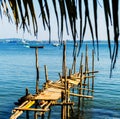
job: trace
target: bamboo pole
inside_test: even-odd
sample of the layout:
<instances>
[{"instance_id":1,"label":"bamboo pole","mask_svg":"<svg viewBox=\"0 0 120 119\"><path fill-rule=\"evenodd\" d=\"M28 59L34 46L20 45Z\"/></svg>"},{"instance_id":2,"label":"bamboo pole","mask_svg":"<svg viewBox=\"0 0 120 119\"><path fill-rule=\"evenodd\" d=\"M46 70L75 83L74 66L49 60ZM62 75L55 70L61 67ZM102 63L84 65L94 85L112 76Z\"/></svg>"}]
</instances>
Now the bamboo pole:
<instances>
[{"instance_id":1,"label":"bamboo pole","mask_svg":"<svg viewBox=\"0 0 120 119\"><path fill-rule=\"evenodd\" d=\"M39 92L39 71L38 58L38 47L35 47L35 51L36 61L36 94L40 93ZM34 113L34 118L37 119L37 115L35 110ZM36 101L35 108L37 108L37 99Z\"/></svg>"},{"instance_id":2,"label":"bamboo pole","mask_svg":"<svg viewBox=\"0 0 120 119\"><path fill-rule=\"evenodd\" d=\"M51 101L42 109L47 110L47 109L50 110L48 108L52 105L52 101ZM41 112L40 115L42 115L41 118L44 119L45 115L45 112Z\"/></svg>"},{"instance_id":3,"label":"bamboo pole","mask_svg":"<svg viewBox=\"0 0 120 119\"><path fill-rule=\"evenodd\" d=\"M63 56L62 69L62 77L65 77L65 73L66 65L66 43L67 42L63 41Z\"/></svg>"},{"instance_id":4,"label":"bamboo pole","mask_svg":"<svg viewBox=\"0 0 120 119\"><path fill-rule=\"evenodd\" d=\"M74 105L74 102L68 102L64 103L66 102L62 102L60 103L56 103L52 105L56 105L59 106L68 105Z\"/></svg>"},{"instance_id":5,"label":"bamboo pole","mask_svg":"<svg viewBox=\"0 0 120 119\"><path fill-rule=\"evenodd\" d=\"M88 76L88 81L87 85L88 89L88 93L87 94L89 95L90 83L89 77L89 73L87 74ZM89 72L88 63L88 55L87 58L87 72Z\"/></svg>"},{"instance_id":6,"label":"bamboo pole","mask_svg":"<svg viewBox=\"0 0 120 119\"><path fill-rule=\"evenodd\" d=\"M23 107L19 108L20 107L16 108L15 109L15 110L26 111L34 111L45 112L50 110L48 109L42 109L30 108L21 108Z\"/></svg>"},{"instance_id":7,"label":"bamboo pole","mask_svg":"<svg viewBox=\"0 0 120 119\"><path fill-rule=\"evenodd\" d=\"M61 108L61 119L65 119L65 110L64 112L65 108L64 110L64 105L62 105ZM62 90L61 95L61 102L64 102L64 92Z\"/></svg>"},{"instance_id":8,"label":"bamboo pole","mask_svg":"<svg viewBox=\"0 0 120 119\"><path fill-rule=\"evenodd\" d=\"M80 65L79 74L81 71L81 67L83 60L83 52L81 55Z\"/></svg>"},{"instance_id":9,"label":"bamboo pole","mask_svg":"<svg viewBox=\"0 0 120 119\"><path fill-rule=\"evenodd\" d=\"M92 74L97 73L100 71L89 71L87 72L83 72L83 74L87 74L94 73Z\"/></svg>"},{"instance_id":10,"label":"bamboo pole","mask_svg":"<svg viewBox=\"0 0 120 119\"><path fill-rule=\"evenodd\" d=\"M9 118L11 119L15 119L19 117L23 112L22 110L18 110ZM24 106L20 106L19 108L28 108L32 106L35 102L36 101L31 101L27 102Z\"/></svg>"},{"instance_id":11,"label":"bamboo pole","mask_svg":"<svg viewBox=\"0 0 120 119\"><path fill-rule=\"evenodd\" d=\"M88 98L93 98L93 96L84 95L80 94L70 93L70 95L79 97Z\"/></svg>"},{"instance_id":12,"label":"bamboo pole","mask_svg":"<svg viewBox=\"0 0 120 119\"><path fill-rule=\"evenodd\" d=\"M70 69L69 69L69 76L70 78L72 74L72 70Z\"/></svg>"},{"instance_id":13,"label":"bamboo pole","mask_svg":"<svg viewBox=\"0 0 120 119\"><path fill-rule=\"evenodd\" d=\"M88 52L88 46L86 44L86 48L85 59L85 74L84 85L86 82L86 76L87 68L87 64ZM85 92L83 89L83 96ZM84 87L85 89L85 84Z\"/></svg>"},{"instance_id":14,"label":"bamboo pole","mask_svg":"<svg viewBox=\"0 0 120 119\"><path fill-rule=\"evenodd\" d=\"M46 84L48 81L48 74L47 67L48 66L44 65L45 73Z\"/></svg>"},{"instance_id":15,"label":"bamboo pole","mask_svg":"<svg viewBox=\"0 0 120 119\"><path fill-rule=\"evenodd\" d=\"M50 119L51 113L51 106L48 108L50 109L48 115L48 119Z\"/></svg>"},{"instance_id":16,"label":"bamboo pole","mask_svg":"<svg viewBox=\"0 0 120 119\"><path fill-rule=\"evenodd\" d=\"M79 95L83 94L82 93L82 82L83 70L83 65L81 63L80 70L80 74L81 72L80 77L80 79L79 88L80 86ZM80 97L78 97L78 109L80 106L80 101L81 103Z\"/></svg>"},{"instance_id":17,"label":"bamboo pole","mask_svg":"<svg viewBox=\"0 0 120 119\"><path fill-rule=\"evenodd\" d=\"M36 62L36 94L40 93L39 92L39 71L38 58L38 48L36 46L35 50Z\"/></svg>"},{"instance_id":18,"label":"bamboo pole","mask_svg":"<svg viewBox=\"0 0 120 119\"><path fill-rule=\"evenodd\" d=\"M93 74L94 70L94 50L92 50L92 75L94 75L94 72ZM94 90L94 76L92 79L92 90Z\"/></svg>"},{"instance_id":19,"label":"bamboo pole","mask_svg":"<svg viewBox=\"0 0 120 119\"><path fill-rule=\"evenodd\" d=\"M69 81L67 81L67 98L66 103L69 103ZM69 110L70 112L69 107L69 105L67 105L67 113L66 111L67 115L67 119L69 118L70 114Z\"/></svg>"},{"instance_id":20,"label":"bamboo pole","mask_svg":"<svg viewBox=\"0 0 120 119\"><path fill-rule=\"evenodd\" d=\"M30 111L26 110L26 119L29 119L29 112ZM27 87L26 90L26 97L29 93L29 91Z\"/></svg>"},{"instance_id":21,"label":"bamboo pole","mask_svg":"<svg viewBox=\"0 0 120 119\"><path fill-rule=\"evenodd\" d=\"M63 83L62 80L62 78L61 73L58 73L61 83Z\"/></svg>"}]
</instances>

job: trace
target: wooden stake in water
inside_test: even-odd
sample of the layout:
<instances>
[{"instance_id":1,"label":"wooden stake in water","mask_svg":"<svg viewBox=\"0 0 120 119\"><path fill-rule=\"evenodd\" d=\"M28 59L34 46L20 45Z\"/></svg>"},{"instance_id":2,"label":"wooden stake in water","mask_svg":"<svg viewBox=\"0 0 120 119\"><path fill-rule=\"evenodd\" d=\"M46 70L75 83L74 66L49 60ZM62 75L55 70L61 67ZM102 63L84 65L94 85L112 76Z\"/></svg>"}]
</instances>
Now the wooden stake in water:
<instances>
[{"instance_id":1,"label":"wooden stake in water","mask_svg":"<svg viewBox=\"0 0 120 119\"><path fill-rule=\"evenodd\" d=\"M82 82L83 70L83 65L81 65L80 68L80 81L79 88L80 86L79 93L81 96L82 94ZM78 108L80 108L80 101L81 103L80 97L78 97Z\"/></svg>"},{"instance_id":2,"label":"wooden stake in water","mask_svg":"<svg viewBox=\"0 0 120 119\"><path fill-rule=\"evenodd\" d=\"M39 71L38 58L38 47L36 47L35 50L36 62L36 94L40 93L39 92Z\"/></svg>"},{"instance_id":3,"label":"wooden stake in water","mask_svg":"<svg viewBox=\"0 0 120 119\"><path fill-rule=\"evenodd\" d=\"M62 69L62 77L65 77L66 64L66 43L67 42L63 41L63 56Z\"/></svg>"},{"instance_id":4,"label":"wooden stake in water","mask_svg":"<svg viewBox=\"0 0 120 119\"><path fill-rule=\"evenodd\" d=\"M26 111L26 119L29 119L29 111ZM29 93L29 91L27 87L26 90L26 97Z\"/></svg>"},{"instance_id":5,"label":"wooden stake in water","mask_svg":"<svg viewBox=\"0 0 120 119\"><path fill-rule=\"evenodd\" d=\"M46 84L48 81L48 74L47 67L48 66L44 65L45 73Z\"/></svg>"},{"instance_id":6,"label":"wooden stake in water","mask_svg":"<svg viewBox=\"0 0 120 119\"><path fill-rule=\"evenodd\" d=\"M61 107L61 119L65 119L65 106L63 104ZM65 96L63 90L61 93L61 102L64 102Z\"/></svg>"},{"instance_id":7,"label":"wooden stake in water","mask_svg":"<svg viewBox=\"0 0 120 119\"><path fill-rule=\"evenodd\" d=\"M92 50L92 75L94 75L94 50ZM94 90L94 76L92 79L92 90Z\"/></svg>"}]
</instances>

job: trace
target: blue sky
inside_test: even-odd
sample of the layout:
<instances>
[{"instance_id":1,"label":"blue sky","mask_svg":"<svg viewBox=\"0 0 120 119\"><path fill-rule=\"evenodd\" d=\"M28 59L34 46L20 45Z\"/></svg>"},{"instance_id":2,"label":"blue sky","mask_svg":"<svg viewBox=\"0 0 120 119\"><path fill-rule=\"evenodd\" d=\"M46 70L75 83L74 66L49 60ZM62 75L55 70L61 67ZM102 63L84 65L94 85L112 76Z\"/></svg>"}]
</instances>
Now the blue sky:
<instances>
[{"instance_id":1,"label":"blue sky","mask_svg":"<svg viewBox=\"0 0 120 119\"><path fill-rule=\"evenodd\" d=\"M34 37L34 33L30 34L26 32L23 35L23 31L22 29L18 29L18 31L16 31L16 27L14 23L13 21L13 23L9 23L7 18L3 15L2 19L0 19L0 39L3 38L24 38L30 40L36 40L36 37ZM100 7L98 4L98 22L99 38L101 40L105 40L107 39L105 23L104 14L104 9L101 7L102 6L102 2L101 5ZM39 9L37 2L35 1L36 2L35 6L37 13L36 11L37 15L38 21L39 30L37 40L48 40L49 38L49 34L48 30L44 31L41 19L38 17L39 15L38 10L39 12L38 8ZM51 15L51 19L52 39L54 40L58 40L57 31L57 26L56 19L54 15L54 12L50 12L52 13ZM90 32L90 30L88 26L86 31L85 38L87 40L93 39L92 38ZM67 39L72 39L72 36L70 35L68 36L65 29L64 30L64 34L63 38L64 40ZM90 0L89 6L90 10L92 11L92 6L92 2ZM113 39L113 35L112 30L111 30L111 39ZM53 11L53 8L51 4L50 6L50 10ZM93 20L93 16L94 17L92 12L91 13L91 15L90 15ZM112 29L112 26L110 26L110 30L111 28ZM77 25L79 26L79 24ZM79 29L79 27L77 28ZM79 32L78 33L79 35Z\"/></svg>"}]
</instances>

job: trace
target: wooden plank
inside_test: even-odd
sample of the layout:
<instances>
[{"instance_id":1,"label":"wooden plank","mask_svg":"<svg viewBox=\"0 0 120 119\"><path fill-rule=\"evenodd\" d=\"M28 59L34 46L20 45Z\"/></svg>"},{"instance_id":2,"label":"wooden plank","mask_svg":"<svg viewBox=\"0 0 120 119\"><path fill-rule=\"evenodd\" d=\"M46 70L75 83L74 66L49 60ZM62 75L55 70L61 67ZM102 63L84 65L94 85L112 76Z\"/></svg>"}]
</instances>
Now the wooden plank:
<instances>
[{"instance_id":1,"label":"wooden plank","mask_svg":"<svg viewBox=\"0 0 120 119\"><path fill-rule=\"evenodd\" d=\"M9 118L11 119L15 119L19 117L23 112L22 110L18 110ZM20 108L24 108L22 109L27 108L28 108L32 106L35 102L36 101L29 101L28 103L23 106L18 107Z\"/></svg>"},{"instance_id":2,"label":"wooden plank","mask_svg":"<svg viewBox=\"0 0 120 119\"><path fill-rule=\"evenodd\" d=\"M37 96L36 95L35 100L56 100L60 99L61 95L61 91L63 90L60 89L52 88L48 88L42 92Z\"/></svg>"},{"instance_id":3,"label":"wooden plank","mask_svg":"<svg viewBox=\"0 0 120 119\"><path fill-rule=\"evenodd\" d=\"M70 93L70 95L79 97L88 98L93 98L93 96L85 95L80 94Z\"/></svg>"},{"instance_id":4,"label":"wooden plank","mask_svg":"<svg viewBox=\"0 0 120 119\"><path fill-rule=\"evenodd\" d=\"M34 111L45 112L50 110L48 109L42 109L30 108L15 108L15 110L28 111Z\"/></svg>"},{"instance_id":5,"label":"wooden plank","mask_svg":"<svg viewBox=\"0 0 120 119\"><path fill-rule=\"evenodd\" d=\"M54 88L65 89L63 85L57 84L50 83L52 84L48 84L48 86L54 87Z\"/></svg>"},{"instance_id":6,"label":"wooden plank","mask_svg":"<svg viewBox=\"0 0 120 119\"><path fill-rule=\"evenodd\" d=\"M76 85L78 85L80 81L77 81L68 79L66 80L70 82L69 83Z\"/></svg>"}]
</instances>

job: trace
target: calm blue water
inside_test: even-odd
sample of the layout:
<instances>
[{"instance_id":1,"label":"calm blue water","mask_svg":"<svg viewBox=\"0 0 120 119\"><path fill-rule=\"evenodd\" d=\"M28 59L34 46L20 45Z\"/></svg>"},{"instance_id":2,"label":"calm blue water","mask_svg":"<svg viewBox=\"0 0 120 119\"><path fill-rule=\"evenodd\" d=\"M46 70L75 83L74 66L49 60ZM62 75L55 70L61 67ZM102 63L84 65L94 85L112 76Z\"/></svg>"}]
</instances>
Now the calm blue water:
<instances>
[{"instance_id":1,"label":"calm blue water","mask_svg":"<svg viewBox=\"0 0 120 119\"><path fill-rule=\"evenodd\" d=\"M25 94L25 87L29 88L30 93L35 93L35 81L36 77L35 62L35 53L34 49L29 48L24 45L20 43L12 42L0 42L0 119L9 119L12 109L15 107L14 102L18 102L16 100ZM119 119L120 117L120 59L118 55L118 57L115 70L113 71L113 75L111 79L109 77L110 61L108 48L106 43L101 43L100 46L100 59L101 60L97 61L97 57L95 57L95 70L98 70L99 72L100 73L96 74L95 82L95 86L94 99L92 100L86 100L85 103L83 112L79 115L84 119ZM47 44L42 44L45 46L44 49L39 49L39 55L40 77L40 89L42 84L43 84L45 80L44 71L44 65L47 65L48 69L48 71L49 79L54 80L58 80L58 73L61 72L62 62L62 48L58 47L54 47L50 44L45 43ZM67 45L67 67L71 69L72 63L72 54L73 44L69 43ZM57 107L52 109L51 119L60 119L60 109L61 108ZM92 44L88 43L90 64L91 66L91 58L92 54L91 52L92 48ZM77 70L79 69L80 55L77 60ZM85 43L82 48L82 51L85 55ZM19 119L24 119L26 115L22 115ZM76 114L75 118L79 118ZM31 119L33 118L31 115Z\"/></svg>"}]
</instances>

